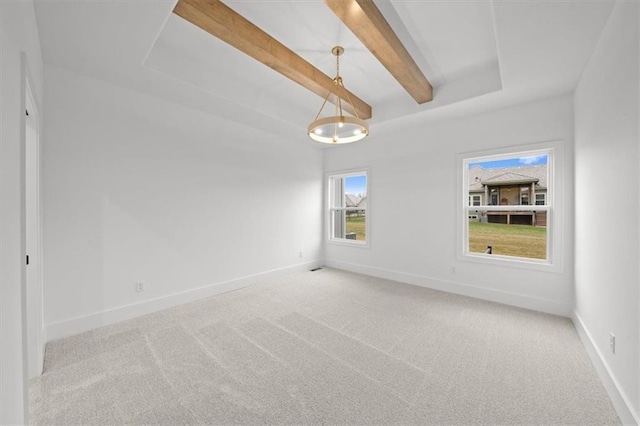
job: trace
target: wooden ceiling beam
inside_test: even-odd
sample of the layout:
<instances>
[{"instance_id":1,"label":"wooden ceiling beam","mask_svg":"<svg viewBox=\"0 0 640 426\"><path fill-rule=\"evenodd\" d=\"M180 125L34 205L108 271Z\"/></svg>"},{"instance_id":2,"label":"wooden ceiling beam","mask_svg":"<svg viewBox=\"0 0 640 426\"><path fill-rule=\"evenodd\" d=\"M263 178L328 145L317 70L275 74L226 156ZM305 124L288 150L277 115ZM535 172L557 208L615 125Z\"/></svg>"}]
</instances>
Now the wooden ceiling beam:
<instances>
[{"instance_id":1,"label":"wooden ceiling beam","mask_svg":"<svg viewBox=\"0 0 640 426\"><path fill-rule=\"evenodd\" d=\"M419 104L433 100L433 90L431 84L421 71L392 28L372 0L325 0L325 2L336 15L353 33Z\"/></svg>"},{"instance_id":2,"label":"wooden ceiling beam","mask_svg":"<svg viewBox=\"0 0 640 426\"><path fill-rule=\"evenodd\" d=\"M323 98L331 92L334 84L332 78L328 76L245 18L218 0L179 0L172 12L227 43L299 84ZM342 102L343 108L350 113L362 119L369 119L372 115L372 107L352 93L348 92L350 99L353 103L354 109L346 102ZM335 96L330 96L329 101L335 103Z\"/></svg>"}]
</instances>

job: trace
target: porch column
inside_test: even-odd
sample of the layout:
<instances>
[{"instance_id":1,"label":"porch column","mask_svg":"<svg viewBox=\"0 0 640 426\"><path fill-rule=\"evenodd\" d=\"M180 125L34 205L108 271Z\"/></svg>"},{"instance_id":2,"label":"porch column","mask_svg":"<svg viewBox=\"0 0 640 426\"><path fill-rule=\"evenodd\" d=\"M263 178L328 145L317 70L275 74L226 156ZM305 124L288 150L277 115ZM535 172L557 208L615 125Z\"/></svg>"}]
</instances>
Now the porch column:
<instances>
[{"instance_id":1,"label":"porch column","mask_svg":"<svg viewBox=\"0 0 640 426\"><path fill-rule=\"evenodd\" d=\"M535 205L535 182L532 182L531 185L531 193L530 204Z\"/></svg>"}]
</instances>

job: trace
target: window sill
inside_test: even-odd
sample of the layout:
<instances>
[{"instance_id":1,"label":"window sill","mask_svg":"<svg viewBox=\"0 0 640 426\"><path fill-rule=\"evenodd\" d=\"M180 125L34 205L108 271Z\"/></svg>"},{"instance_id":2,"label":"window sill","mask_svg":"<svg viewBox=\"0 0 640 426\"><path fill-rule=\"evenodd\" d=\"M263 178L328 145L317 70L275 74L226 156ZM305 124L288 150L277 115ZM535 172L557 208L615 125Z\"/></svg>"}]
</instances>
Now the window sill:
<instances>
[{"instance_id":1,"label":"window sill","mask_svg":"<svg viewBox=\"0 0 640 426\"><path fill-rule=\"evenodd\" d=\"M369 248L369 242L367 241L362 241L342 239L333 239L329 238L328 240L327 238L327 243L335 245L346 246L360 248Z\"/></svg>"},{"instance_id":2,"label":"window sill","mask_svg":"<svg viewBox=\"0 0 640 426\"><path fill-rule=\"evenodd\" d=\"M480 253L465 253L458 256L458 260L483 264L488 265L502 266L512 268L516 268L542 272L557 273L562 273L563 271L561 266L548 260L540 260L491 254L491 255Z\"/></svg>"}]
</instances>

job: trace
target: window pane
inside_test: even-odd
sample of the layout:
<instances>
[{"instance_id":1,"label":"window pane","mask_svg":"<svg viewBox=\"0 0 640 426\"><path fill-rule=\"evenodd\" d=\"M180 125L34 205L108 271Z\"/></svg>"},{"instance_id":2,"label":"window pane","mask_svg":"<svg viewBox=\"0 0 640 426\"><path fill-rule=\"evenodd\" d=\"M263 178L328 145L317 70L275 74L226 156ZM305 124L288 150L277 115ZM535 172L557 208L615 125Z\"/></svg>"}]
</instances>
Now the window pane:
<instances>
[{"instance_id":1,"label":"window pane","mask_svg":"<svg viewBox=\"0 0 640 426\"><path fill-rule=\"evenodd\" d=\"M490 194L491 200L490 205L498 205L498 189L494 188L491 188L490 190Z\"/></svg>"},{"instance_id":2,"label":"window pane","mask_svg":"<svg viewBox=\"0 0 640 426\"><path fill-rule=\"evenodd\" d=\"M476 161L470 160L466 163L468 177L467 188L467 195L473 208L468 210L467 218L469 222L468 249L470 253L483 253L537 259L547 259L547 211L530 211L525 208L515 210L511 207L488 211L476 209L475 198L479 193L486 197L489 206L516 206L545 205L545 199L548 189L548 154L518 156L516 152L513 156L501 156L493 159L485 157Z\"/></svg>"},{"instance_id":3,"label":"window pane","mask_svg":"<svg viewBox=\"0 0 640 426\"><path fill-rule=\"evenodd\" d=\"M529 205L529 188L527 187L521 187L520 190L520 204L523 205Z\"/></svg>"},{"instance_id":4,"label":"window pane","mask_svg":"<svg viewBox=\"0 0 640 426\"><path fill-rule=\"evenodd\" d=\"M337 175L331 176L329 180L330 188L330 200L331 208L329 212L330 221L329 225L330 227L329 234L331 239L339 239L346 242L350 241L363 243L366 242L366 221L367 199L367 176L365 171L362 174L356 173L344 175Z\"/></svg>"},{"instance_id":5,"label":"window pane","mask_svg":"<svg viewBox=\"0 0 640 426\"><path fill-rule=\"evenodd\" d=\"M338 207L336 208L344 207L344 187L343 183L344 179L341 177L332 177L330 181L331 188L330 193L331 198L330 199L331 207Z\"/></svg>"},{"instance_id":6,"label":"window pane","mask_svg":"<svg viewBox=\"0 0 640 426\"><path fill-rule=\"evenodd\" d=\"M357 210L353 211L346 211L346 229L345 238L360 241L366 241L366 212L362 210Z\"/></svg>"},{"instance_id":7,"label":"window pane","mask_svg":"<svg viewBox=\"0 0 640 426\"><path fill-rule=\"evenodd\" d=\"M345 238L345 211L331 211L331 237L334 238L341 238L339 239Z\"/></svg>"},{"instance_id":8,"label":"window pane","mask_svg":"<svg viewBox=\"0 0 640 426\"><path fill-rule=\"evenodd\" d=\"M367 179L366 175L360 175L356 176L348 176L344 178L345 184L345 194L351 194L360 197L366 197Z\"/></svg>"},{"instance_id":9,"label":"window pane","mask_svg":"<svg viewBox=\"0 0 640 426\"><path fill-rule=\"evenodd\" d=\"M491 254L538 259L546 259L547 255L547 228L540 226L494 223L489 223L471 220L469 222L469 252L474 253L486 253L488 248L491 247ZM547 212L537 212L537 214L543 213Z\"/></svg>"}]
</instances>

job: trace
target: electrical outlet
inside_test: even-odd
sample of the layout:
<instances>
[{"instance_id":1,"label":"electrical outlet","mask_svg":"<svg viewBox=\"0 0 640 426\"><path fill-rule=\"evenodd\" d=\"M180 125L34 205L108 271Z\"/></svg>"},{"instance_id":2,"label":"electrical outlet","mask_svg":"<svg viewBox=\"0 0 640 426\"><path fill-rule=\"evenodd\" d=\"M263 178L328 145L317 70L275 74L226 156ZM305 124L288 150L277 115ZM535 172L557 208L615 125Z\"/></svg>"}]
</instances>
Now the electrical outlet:
<instances>
[{"instance_id":1,"label":"electrical outlet","mask_svg":"<svg viewBox=\"0 0 640 426\"><path fill-rule=\"evenodd\" d=\"M610 345L612 353L615 354L615 346L616 344L614 332L613 334L611 331L610 336Z\"/></svg>"},{"instance_id":2,"label":"electrical outlet","mask_svg":"<svg viewBox=\"0 0 640 426\"><path fill-rule=\"evenodd\" d=\"M135 283L135 288L136 292L143 292L145 289L145 283L142 281L140 281Z\"/></svg>"}]
</instances>

